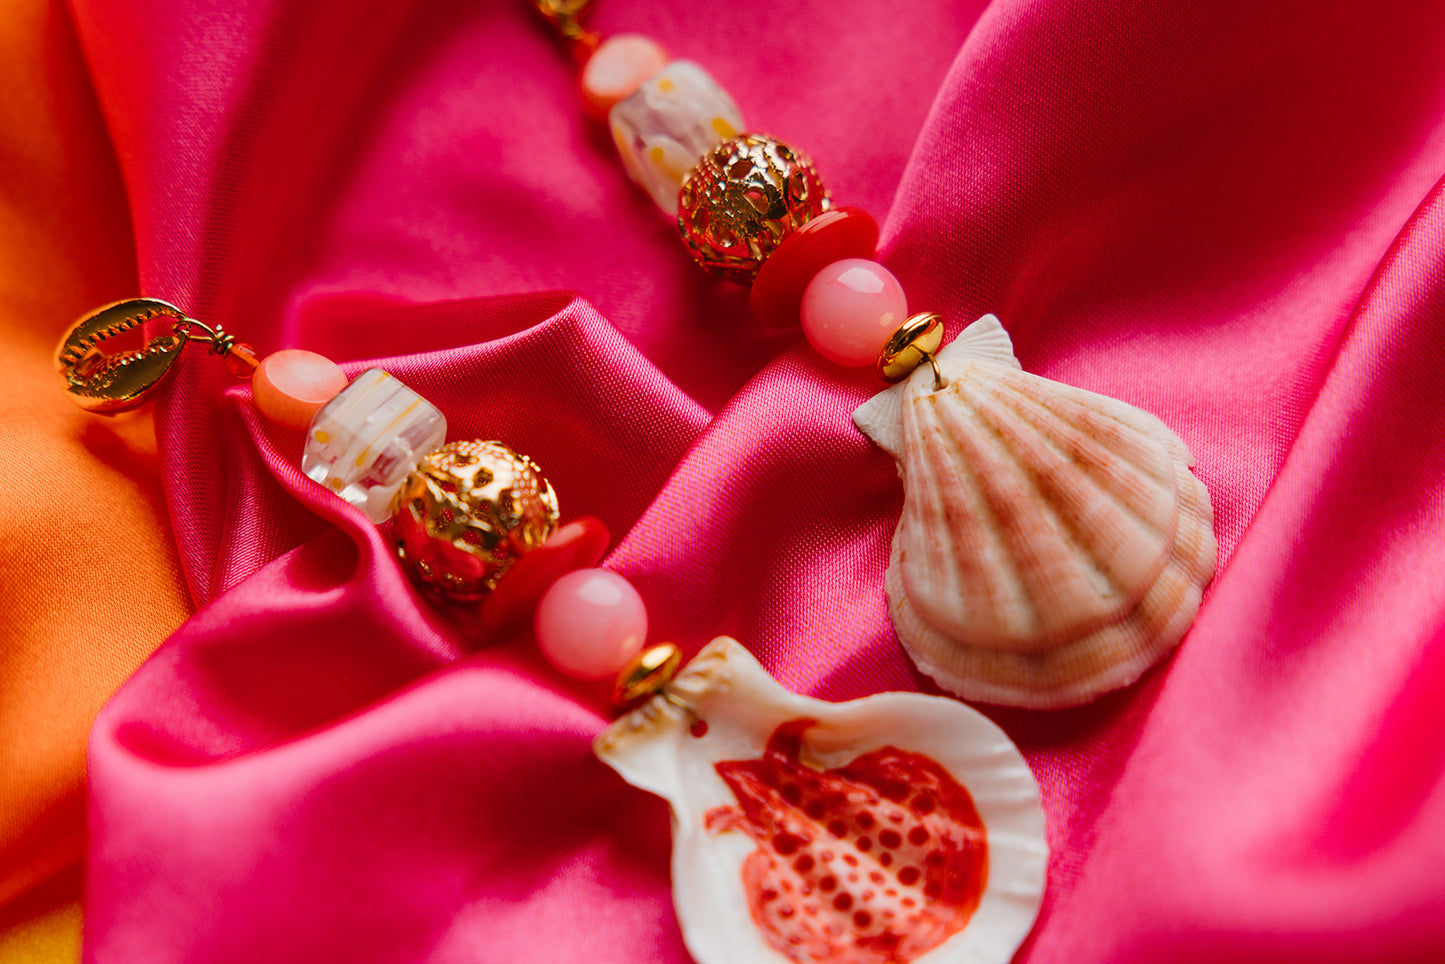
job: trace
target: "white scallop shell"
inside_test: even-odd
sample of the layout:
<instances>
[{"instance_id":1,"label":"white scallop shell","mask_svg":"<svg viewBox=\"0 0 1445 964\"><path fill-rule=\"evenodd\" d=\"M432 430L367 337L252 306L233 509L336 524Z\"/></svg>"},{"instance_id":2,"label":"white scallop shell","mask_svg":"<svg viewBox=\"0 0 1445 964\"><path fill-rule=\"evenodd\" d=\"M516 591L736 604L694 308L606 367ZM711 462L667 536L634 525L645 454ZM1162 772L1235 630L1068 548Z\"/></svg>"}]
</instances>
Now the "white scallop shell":
<instances>
[{"instance_id":1,"label":"white scallop shell","mask_svg":"<svg viewBox=\"0 0 1445 964\"><path fill-rule=\"evenodd\" d=\"M937 391L928 365L860 407L853 416L858 427L896 458L905 487L905 501L886 578L890 613L901 640L920 668L946 689L968 700L1033 707L1056 707L1078 703L1132 682L1176 644L1191 625L1217 562L1212 510L1206 488L1189 472L1194 462L1185 444L1157 418L1120 401L1024 373L997 318L989 314L970 326L937 356L947 386Z\"/></svg>"},{"instance_id":2,"label":"white scallop shell","mask_svg":"<svg viewBox=\"0 0 1445 964\"><path fill-rule=\"evenodd\" d=\"M1006 734L981 714L954 700L911 693L885 693L837 705L800 696L781 688L737 641L720 636L703 649L667 688L672 700L659 696L613 723L594 743L595 752L630 783L666 798L673 812L673 897L687 948L700 964L803 964L820 958L786 955L771 945L753 918L743 880L743 864L757 848L752 837L729 829L708 829L708 813L741 803L715 767L721 761L756 760L779 725L804 718L818 721L806 730L800 761L812 772L843 767L865 754L889 747L930 758L968 791L986 834L987 879L977 908L960 931L914 959L922 964L1002 964L1010 959L1037 917L1045 882L1048 852L1039 789L1028 767ZM695 735L694 720L706 720L706 733ZM839 934L838 948L848 947L849 935Z\"/></svg>"}]
</instances>

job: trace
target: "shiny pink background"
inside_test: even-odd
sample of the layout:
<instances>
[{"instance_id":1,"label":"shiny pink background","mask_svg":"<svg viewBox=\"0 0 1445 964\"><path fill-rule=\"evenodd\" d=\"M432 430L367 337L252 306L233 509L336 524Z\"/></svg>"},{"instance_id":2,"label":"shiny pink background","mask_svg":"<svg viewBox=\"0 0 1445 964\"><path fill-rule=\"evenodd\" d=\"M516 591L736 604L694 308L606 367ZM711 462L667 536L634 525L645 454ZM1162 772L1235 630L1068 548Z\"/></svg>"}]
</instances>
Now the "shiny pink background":
<instances>
[{"instance_id":1,"label":"shiny pink background","mask_svg":"<svg viewBox=\"0 0 1445 964\"><path fill-rule=\"evenodd\" d=\"M1054 851L1044 911L1020 961L1433 961L1445 948L1445 428L1445 12L1438 3L949 1L599 2L597 28L642 31L706 66L735 97L751 127L781 136L813 155L838 201L870 209L884 226L880 254L919 308L943 311L953 332L986 310L1000 315L1026 369L1124 399L1157 414L1187 441L1214 499L1221 571L1176 657L1129 690L1064 713L988 710L1021 745L1042 786ZM649 604L653 635L694 651L715 634L735 634L789 688L829 699L932 686L907 663L884 613L883 570L902 495L892 463L853 429L849 415L875 385L820 361L793 331L769 332L748 318L746 293L695 271L667 222L622 173L604 129L582 117L572 66L522 1L74 0L74 12L132 203L143 293L172 300L266 349L304 346L359 369L382 363L448 413L452 438L502 438L543 465L568 515L598 514L619 539L606 564L634 581ZM436 609L412 592L381 533L298 473L300 435L259 424L246 389L198 355L158 410L175 531L199 612L110 703L94 733L85 954L94 961L686 961L669 897L666 806L624 784L588 751L606 716L598 689L560 681L525 639L482 639L465 616Z\"/></svg>"}]
</instances>

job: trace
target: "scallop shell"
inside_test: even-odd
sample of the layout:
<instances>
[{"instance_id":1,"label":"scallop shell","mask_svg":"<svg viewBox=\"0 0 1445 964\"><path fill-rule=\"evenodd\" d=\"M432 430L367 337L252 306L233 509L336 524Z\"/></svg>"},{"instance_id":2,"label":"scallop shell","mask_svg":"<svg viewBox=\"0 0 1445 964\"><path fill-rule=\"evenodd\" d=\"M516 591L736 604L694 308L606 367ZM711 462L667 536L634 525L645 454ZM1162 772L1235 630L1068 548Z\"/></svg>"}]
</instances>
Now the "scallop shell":
<instances>
[{"instance_id":1,"label":"scallop shell","mask_svg":"<svg viewBox=\"0 0 1445 964\"><path fill-rule=\"evenodd\" d=\"M1038 708L1072 705L1131 683L1176 645L1195 619L1202 594L1215 572L1217 550L1209 494L1190 471L1194 461L1184 443L1158 419L1120 401L1024 373L997 318L989 314L967 328L937 359L947 385L938 391L928 366L861 406L853 416L858 427L896 459L906 496L886 577L890 613L900 639L920 668L946 689L965 699Z\"/></svg>"},{"instance_id":2,"label":"scallop shell","mask_svg":"<svg viewBox=\"0 0 1445 964\"><path fill-rule=\"evenodd\" d=\"M1048 855L1039 789L1015 745L987 718L957 701L918 694L886 693L836 705L796 695L781 688L737 641L721 636L708 645L657 697L615 722L595 740L595 753L631 783L665 798L673 808L673 894L685 942L699 964L812 964L835 960L861 964L1000 964L1009 960L1032 926L1041 903Z\"/></svg>"}]
</instances>

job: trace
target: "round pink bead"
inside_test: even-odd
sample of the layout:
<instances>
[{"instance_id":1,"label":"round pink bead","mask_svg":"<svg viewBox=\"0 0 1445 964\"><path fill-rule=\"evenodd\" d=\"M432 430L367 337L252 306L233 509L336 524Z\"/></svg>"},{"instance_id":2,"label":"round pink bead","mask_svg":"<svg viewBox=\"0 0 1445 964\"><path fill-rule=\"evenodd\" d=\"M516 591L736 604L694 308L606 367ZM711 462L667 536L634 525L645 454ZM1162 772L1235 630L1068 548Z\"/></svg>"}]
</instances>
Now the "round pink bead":
<instances>
[{"instance_id":1,"label":"round pink bead","mask_svg":"<svg viewBox=\"0 0 1445 964\"><path fill-rule=\"evenodd\" d=\"M562 576L543 595L535 615L535 636L542 653L555 668L572 677L588 680L606 679L614 676L641 650L646 638L648 622L646 608L639 594L626 579L610 571L596 568L577 570Z\"/></svg>"},{"instance_id":2,"label":"round pink bead","mask_svg":"<svg viewBox=\"0 0 1445 964\"><path fill-rule=\"evenodd\" d=\"M328 358L317 353L296 349L285 349L267 355L259 364L252 376L253 397L257 407L266 418L277 424L306 431L316 411L347 386L347 378L340 368Z\"/></svg>"},{"instance_id":3,"label":"round pink bead","mask_svg":"<svg viewBox=\"0 0 1445 964\"><path fill-rule=\"evenodd\" d=\"M907 318L907 299L901 284L885 267L871 260L850 258L827 265L810 281L803 295L800 314L805 335L817 351L827 359L845 367L860 367L875 364L886 341Z\"/></svg>"}]
</instances>

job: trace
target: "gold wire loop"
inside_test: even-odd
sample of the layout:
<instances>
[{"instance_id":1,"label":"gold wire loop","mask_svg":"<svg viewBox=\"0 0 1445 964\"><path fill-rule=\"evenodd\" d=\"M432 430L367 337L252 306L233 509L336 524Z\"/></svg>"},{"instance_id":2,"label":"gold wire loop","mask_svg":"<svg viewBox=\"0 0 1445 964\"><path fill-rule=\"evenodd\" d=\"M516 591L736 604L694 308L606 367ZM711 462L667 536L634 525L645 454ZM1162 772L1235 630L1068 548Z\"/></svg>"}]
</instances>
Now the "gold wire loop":
<instances>
[{"instance_id":1,"label":"gold wire loop","mask_svg":"<svg viewBox=\"0 0 1445 964\"><path fill-rule=\"evenodd\" d=\"M661 698L677 707L687 714L689 718L695 721L701 719L694 707L683 699L677 696L673 690L665 686L660 692Z\"/></svg>"},{"instance_id":2,"label":"gold wire loop","mask_svg":"<svg viewBox=\"0 0 1445 964\"><path fill-rule=\"evenodd\" d=\"M177 320L177 329L185 325L188 329L186 333L190 340L209 345L209 352L224 358L231 353L238 341L235 335L228 332L219 324L213 327L189 316ZM201 331L199 335L189 329L197 328Z\"/></svg>"},{"instance_id":3,"label":"gold wire loop","mask_svg":"<svg viewBox=\"0 0 1445 964\"><path fill-rule=\"evenodd\" d=\"M934 390L939 391L946 387L947 383L942 374L935 354L931 352L924 352L924 356L931 367L934 374Z\"/></svg>"}]
</instances>

